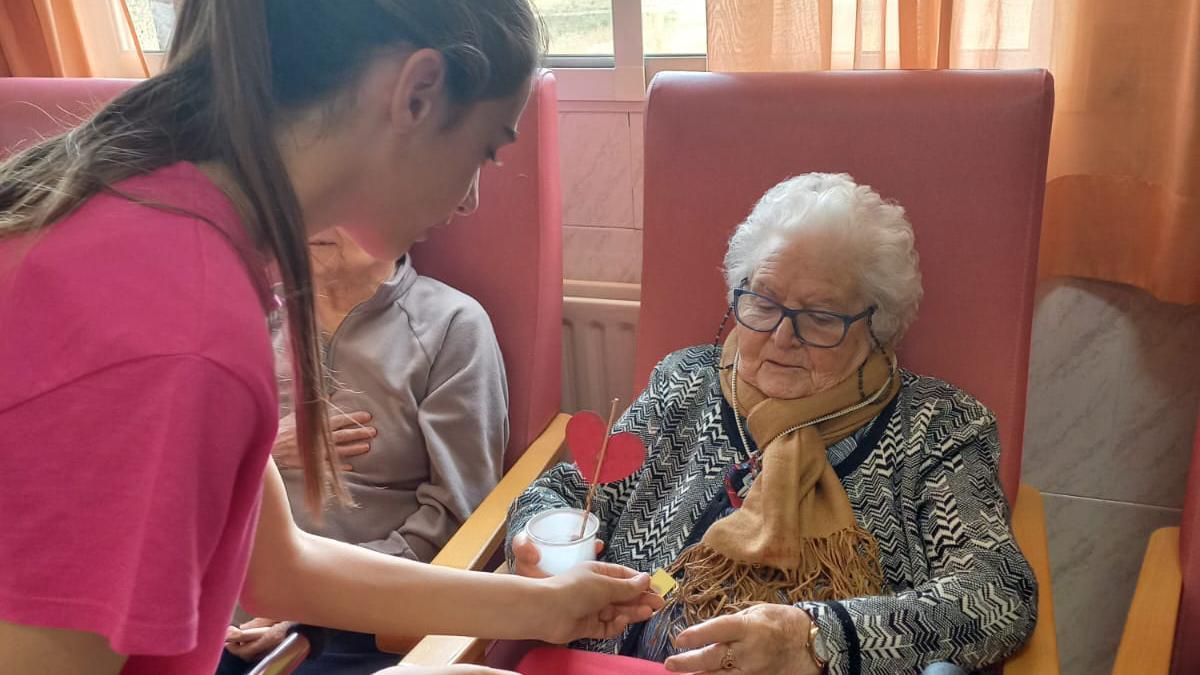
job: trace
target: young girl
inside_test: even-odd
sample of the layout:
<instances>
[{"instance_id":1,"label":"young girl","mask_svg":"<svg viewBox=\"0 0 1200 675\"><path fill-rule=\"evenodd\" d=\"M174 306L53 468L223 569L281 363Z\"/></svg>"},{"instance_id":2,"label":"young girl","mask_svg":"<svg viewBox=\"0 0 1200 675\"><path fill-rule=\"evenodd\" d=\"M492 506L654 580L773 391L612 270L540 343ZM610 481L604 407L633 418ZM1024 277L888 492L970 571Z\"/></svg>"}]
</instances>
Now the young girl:
<instances>
[{"instance_id":1,"label":"young girl","mask_svg":"<svg viewBox=\"0 0 1200 675\"><path fill-rule=\"evenodd\" d=\"M216 664L236 599L253 613L360 632L403 634L446 633L557 641L613 635L659 606L645 575L597 562L550 580L459 572L408 561L302 533L292 521L279 473L267 460L276 430L277 401L265 315L274 308L265 268L273 263L283 284L296 377L295 405L308 507L318 511L328 496L344 500L336 457L330 453L306 247L306 237L339 223L375 258L397 258L427 229L449 217L467 193L477 169L514 139L542 42L529 0L185 0L166 71L128 91L71 134L32 147L0 165L0 478L0 671L23 673L210 673Z\"/></svg>"}]
</instances>

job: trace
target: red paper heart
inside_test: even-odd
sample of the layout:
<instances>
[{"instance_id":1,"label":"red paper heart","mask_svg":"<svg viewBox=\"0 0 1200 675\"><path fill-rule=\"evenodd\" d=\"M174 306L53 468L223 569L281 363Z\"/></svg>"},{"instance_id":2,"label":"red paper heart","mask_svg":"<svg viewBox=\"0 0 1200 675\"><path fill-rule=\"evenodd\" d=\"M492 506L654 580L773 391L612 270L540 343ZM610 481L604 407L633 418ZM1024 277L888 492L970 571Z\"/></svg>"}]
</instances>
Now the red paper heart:
<instances>
[{"instance_id":1,"label":"red paper heart","mask_svg":"<svg viewBox=\"0 0 1200 675\"><path fill-rule=\"evenodd\" d=\"M587 411L575 414L567 424L566 438L573 457L581 473L588 482L609 483L619 481L637 472L645 462L646 451L639 437L629 432L622 432L612 435L609 439L604 463L596 477L597 461L607 430L605 421L595 413Z\"/></svg>"}]
</instances>

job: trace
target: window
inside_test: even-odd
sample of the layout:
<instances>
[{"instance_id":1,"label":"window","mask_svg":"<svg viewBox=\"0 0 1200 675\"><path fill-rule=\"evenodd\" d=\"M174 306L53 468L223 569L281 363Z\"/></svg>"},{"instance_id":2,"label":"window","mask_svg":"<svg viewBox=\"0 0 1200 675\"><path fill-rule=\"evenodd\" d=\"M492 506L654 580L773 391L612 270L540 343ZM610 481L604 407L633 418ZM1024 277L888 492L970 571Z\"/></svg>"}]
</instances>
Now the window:
<instances>
[{"instance_id":1,"label":"window","mask_svg":"<svg viewBox=\"0 0 1200 675\"><path fill-rule=\"evenodd\" d=\"M167 51L171 34L174 30L175 18L175 0L125 0L143 51L149 54L158 53Z\"/></svg>"},{"instance_id":2,"label":"window","mask_svg":"<svg viewBox=\"0 0 1200 675\"><path fill-rule=\"evenodd\" d=\"M544 19L549 35L549 65L558 71L560 97L566 99L602 101L641 101L648 76L661 69L703 69L706 40L706 0L533 0ZM174 27L177 0L125 0L152 73L160 67ZM110 0L118 8L121 0Z\"/></svg>"},{"instance_id":3,"label":"window","mask_svg":"<svg viewBox=\"0 0 1200 675\"><path fill-rule=\"evenodd\" d=\"M644 53L648 56L702 56L707 52L706 3L702 0L642 0Z\"/></svg>"},{"instance_id":4,"label":"window","mask_svg":"<svg viewBox=\"0 0 1200 675\"><path fill-rule=\"evenodd\" d=\"M705 0L533 0L545 20L550 42L548 63L558 74L560 100L625 102L630 106L643 100L647 81L657 71L667 69L704 69L707 40Z\"/></svg>"},{"instance_id":5,"label":"window","mask_svg":"<svg viewBox=\"0 0 1200 675\"><path fill-rule=\"evenodd\" d=\"M534 0L544 19L550 36L550 53L553 57L614 56L615 36L638 29L623 23L614 24L614 4L629 4L631 0ZM704 0L641 0L643 53L648 56L703 55L706 51L706 12Z\"/></svg>"},{"instance_id":6,"label":"window","mask_svg":"<svg viewBox=\"0 0 1200 675\"><path fill-rule=\"evenodd\" d=\"M835 70L861 68L872 69L898 66L900 57L899 46L899 3L860 3L855 0L834 0L831 6L832 17L831 68ZM856 39L861 42L857 46Z\"/></svg>"},{"instance_id":7,"label":"window","mask_svg":"<svg viewBox=\"0 0 1200 675\"><path fill-rule=\"evenodd\" d=\"M1034 0L1002 0L998 2L984 3L976 0L964 3L962 21L965 25L986 26L993 29L988 31L975 31L963 36L961 48L968 51L1000 50L1007 51L1027 50L1031 47Z\"/></svg>"},{"instance_id":8,"label":"window","mask_svg":"<svg viewBox=\"0 0 1200 675\"><path fill-rule=\"evenodd\" d=\"M561 57L584 56L612 56L614 52L613 14L611 0L535 0L544 20L550 37L549 53Z\"/></svg>"}]
</instances>

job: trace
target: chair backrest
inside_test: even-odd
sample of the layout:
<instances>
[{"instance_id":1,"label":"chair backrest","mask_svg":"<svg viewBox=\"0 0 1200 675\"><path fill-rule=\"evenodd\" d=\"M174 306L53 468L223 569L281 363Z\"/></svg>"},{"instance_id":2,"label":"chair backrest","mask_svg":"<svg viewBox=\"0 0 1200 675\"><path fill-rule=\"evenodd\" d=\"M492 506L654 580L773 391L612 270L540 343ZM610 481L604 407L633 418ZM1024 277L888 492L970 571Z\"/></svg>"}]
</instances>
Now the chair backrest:
<instances>
[{"instance_id":1,"label":"chair backrest","mask_svg":"<svg viewBox=\"0 0 1200 675\"><path fill-rule=\"evenodd\" d=\"M475 297L490 314L505 361L509 386L511 435L506 459L509 466L544 429L560 408L562 273L561 201L559 182L555 80L550 73L541 73L535 80L535 87L520 125L520 141L500 152L503 166L486 168L481 179L481 206L473 216L459 219L437 231L413 252L417 269ZM138 81L134 80L35 78L0 78L0 156L79 123L98 107Z\"/></svg>"},{"instance_id":2,"label":"chair backrest","mask_svg":"<svg viewBox=\"0 0 1200 675\"><path fill-rule=\"evenodd\" d=\"M500 152L501 166L485 167L480 180L480 207L473 216L456 219L413 250L413 263L420 272L442 281L476 298L490 314L506 364L510 401L510 440L506 461L509 467L560 411L561 386L562 276L562 208L559 175L556 86L553 75L547 72L538 75L530 101L520 122L518 142Z\"/></svg>"},{"instance_id":3,"label":"chair backrest","mask_svg":"<svg viewBox=\"0 0 1200 675\"><path fill-rule=\"evenodd\" d=\"M102 105L138 82L139 80L82 78L0 78L0 157L77 125Z\"/></svg>"},{"instance_id":4,"label":"chair backrest","mask_svg":"<svg viewBox=\"0 0 1200 675\"><path fill-rule=\"evenodd\" d=\"M1010 501L1016 497L1021 455L1037 255L1053 99L1052 78L1044 71L860 71L757 74L663 73L651 85L646 115L644 258L635 381L644 384L653 365L668 352L692 344L711 342L725 307L726 292L720 267L730 234L766 190L787 177L813 171L846 172L904 206L917 234L925 291L919 317L900 347L902 366L955 383L986 403L998 416L1003 451L1001 478Z\"/></svg>"},{"instance_id":5,"label":"chair backrest","mask_svg":"<svg viewBox=\"0 0 1200 675\"><path fill-rule=\"evenodd\" d=\"M1200 673L1200 416L1198 416L1195 440L1188 478L1180 531L1180 567L1182 583L1182 590L1177 621L1172 668L1173 673Z\"/></svg>"}]
</instances>

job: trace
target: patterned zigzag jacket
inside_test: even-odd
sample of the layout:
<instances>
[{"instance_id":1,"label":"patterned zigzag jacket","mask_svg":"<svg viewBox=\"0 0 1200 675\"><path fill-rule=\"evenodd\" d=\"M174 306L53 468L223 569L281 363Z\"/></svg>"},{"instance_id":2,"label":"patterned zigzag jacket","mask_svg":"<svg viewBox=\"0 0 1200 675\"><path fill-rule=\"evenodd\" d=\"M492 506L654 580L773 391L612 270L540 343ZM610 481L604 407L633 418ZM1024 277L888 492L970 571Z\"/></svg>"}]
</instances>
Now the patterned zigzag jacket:
<instances>
[{"instance_id":1,"label":"patterned zigzag jacket","mask_svg":"<svg viewBox=\"0 0 1200 675\"><path fill-rule=\"evenodd\" d=\"M1011 532L1008 506L998 480L999 445L994 417L980 402L949 384L905 371L899 396L873 423L829 449L830 459L847 492L859 523L878 540L888 595L797 605L813 616L831 653L829 673L884 675L919 672L928 663L947 660L969 670L982 669L1012 655L1032 633L1036 618L1036 581ZM734 426L732 409L723 401L717 368L719 349L704 345L674 352L657 366L646 389L617 424L617 430L638 433L648 449L648 461L640 472L618 483L601 486L592 508L602 521L599 535L606 543L603 559L648 573L669 566L689 543L697 541L716 504L723 500L725 469L748 458ZM511 507L509 539L537 512L561 506L582 507L587 486L573 464L560 464L536 481ZM611 653L635 653L637 626L622 639L581 642L577 647ZM511 545L505 547L512 565Z\"/></svg>"}]
</instances>

